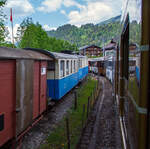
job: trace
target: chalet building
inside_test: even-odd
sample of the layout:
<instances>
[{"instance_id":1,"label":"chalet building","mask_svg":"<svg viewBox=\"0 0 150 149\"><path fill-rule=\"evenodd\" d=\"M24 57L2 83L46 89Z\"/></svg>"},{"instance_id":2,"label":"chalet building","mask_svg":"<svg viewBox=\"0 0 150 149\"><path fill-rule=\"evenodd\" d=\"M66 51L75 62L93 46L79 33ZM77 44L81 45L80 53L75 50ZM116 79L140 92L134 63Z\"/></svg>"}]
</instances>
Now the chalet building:
<instances>
[{"instance_id":1,"label":"chalet building","mask_svg":"<svg viewBox=\"0 0 150 149\"><path fill-rule=\"evenodd\" d=\"M104 56L113 55L114 51L116 50L117 44L113 39L112 39L110 43L103 47Z\"/></svg>"},{"instance_id":2,"label":"chalet building","mask_svg":"<svg viewBox=\"0 0 150 149\"><path fill-rule=\"evenodd\" d=\"M95 45L86 45L88 46L84 46L79 48L79 52L81 55L94 56L98 56L102 53L102 49L99 47Z\"/></svg>"}]
</instances>

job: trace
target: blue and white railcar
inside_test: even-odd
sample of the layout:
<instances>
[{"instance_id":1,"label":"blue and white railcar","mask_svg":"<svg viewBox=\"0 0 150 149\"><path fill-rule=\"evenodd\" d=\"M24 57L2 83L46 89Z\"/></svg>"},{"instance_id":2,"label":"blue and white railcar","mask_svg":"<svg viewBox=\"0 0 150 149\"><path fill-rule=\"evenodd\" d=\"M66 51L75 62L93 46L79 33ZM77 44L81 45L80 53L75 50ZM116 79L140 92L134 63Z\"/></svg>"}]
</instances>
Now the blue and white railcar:
<instances>
[{"instance_id":1,"label":"blue and white railcar","mask_svg":"<svg viewBox=\"0 0 150 149\"><path fill-rule=\"evenodd\" d=\"M47 84L49 97L50 97L53 99L58 100L63 97L66 93L70 91L74 86L78 84L78 57L74 55L64 54L62 53L50 52L53 56L54 57L54 61L50 64L48 65L53 68L51 69L49 69L47 73Z\"/></svg>"},{"instance_id":2,"label":"blue and white railcar","mask_svg":"<svg viewBox=\"0 0 150 149\"><path fill-rule=\"evenodd\" d=\"M81 81L88 73L88 60L86 56L83 56L79 55L78 58L78 80Z\"/></svg>"},{"instance_id":3,"label":"blue and white railcar","mask_svg":"<svg viewBox=\"0 0 150 149\"><path fill-rule=\"evenodd\" d=\"M52 52L45 50L42 49L26 48L26 50L31 50L39 52L47 55L51 57L53 59L50 61L48 61L47 74L47 91L48 97L52 98L50 99L58 100L60 99L74 87L78 84L78 82L84 78L88 73L88 61L86 56L80 56L67 54Z\"/></svg>"}]
</instances>

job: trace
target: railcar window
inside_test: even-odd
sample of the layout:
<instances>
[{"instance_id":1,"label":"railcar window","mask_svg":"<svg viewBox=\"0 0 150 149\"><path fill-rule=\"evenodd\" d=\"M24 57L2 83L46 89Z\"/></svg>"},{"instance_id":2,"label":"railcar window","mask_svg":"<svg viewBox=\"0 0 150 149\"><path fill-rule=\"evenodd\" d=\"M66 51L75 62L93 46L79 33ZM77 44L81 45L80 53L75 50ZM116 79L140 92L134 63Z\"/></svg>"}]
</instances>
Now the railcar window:
<instances>
[{"instance_id":1,"label":"railcar window","mask_svg":"<svg viewBox=\"0 0 150 149\"><path fill-rule=\"evenodd\" d=\"M74 72L76 72L75 61L74 59Z\"/></svg>"},{"instance_id":2,"label":"railcar window","mask_svg":"<svg viewBox=\"0 0 150 149\"><path fill-rule=\"evenodd\" d=\"M80 67L80 60L77 61L78 65L78 70Z\"/></svg>"},{"instance_id":3,"label":"railcar window","mask_svg":"<svg viewBox=\"0 0 150 149\"><path fill-rule=\"evenodd\" d=\"M60 63L60 76L63 77L65 76L64 69L64 65L65 67L64 62L64 60L61 60Z\"/></svg>"},{"instance_id":4,"label":"railcar window","mask_svg":"<svg viewBox=\"0 0 150 149\"><path fill-rule=\"evenodd\" d=\"M82 60L80 60L80 68L82 68Z\"/></svg>"},{"instance_id":5,"label":"railcar window","mask_svg":"<svg viewBox=\"0 0 150 149\"><path fill-rule=\"evenodd\" d=\"M55 62L53 61L48 61L48 64L47 69L51 71L55 70Z\"/></svg>"},{"instance_id":6,"label":"railcar window","mask_svg":"<svg viewBox=\"0 0 150 149\"><path fill-rule=\"evenodd\" d=\"M67 60L66 65L66 74L69 75L69 60Z\"/></svg>"},{"instance_id":7,"label":"railcar window","mask_svg":"<svg viewBox=\"0 0 150 149\"><path fill-rule=\"evenodd\" d=\"M72 72L72 68L73 70L72 63L72 59L71 62L71 74Z\"/></svg>"},{"instance_id":8,"label":"railcar window","mask_svg":"<svg viewBox=\"0 0 150 149\"><path fill-rule=\"evenodd\" d=\"M85 67L85 59L82 61L84 62L83 67Z\"/></svg>"}]
</instances>

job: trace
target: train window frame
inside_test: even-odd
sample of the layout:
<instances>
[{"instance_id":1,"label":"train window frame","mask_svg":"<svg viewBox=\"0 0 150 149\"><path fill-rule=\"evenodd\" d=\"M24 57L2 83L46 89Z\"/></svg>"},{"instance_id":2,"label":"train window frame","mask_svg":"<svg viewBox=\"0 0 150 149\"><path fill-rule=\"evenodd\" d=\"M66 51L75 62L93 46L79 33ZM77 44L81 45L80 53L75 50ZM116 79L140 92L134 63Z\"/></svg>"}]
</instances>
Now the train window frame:
<instances>
[{"instance_id":1,"label":"train window frame","mask_svg":"<svg viewBox=\"0 0 150 149\"><path fill-rule=\"evenodd\" d=\"M72 59L70 62L70 67L71 65L70 69L70 73L74 72L73 71L72 64Z\"/></svg>"},{"instance_id":2,"label":"train window frame","mask_svg":"<svg viewBox=\"0 0 150 149\"><path fill-rule=\"evenodd\" d=\"M4 130L4 113L1 113L0 116L0 132Z\"/></svg>"},{"instance_id":3,"label":"train window frame","mask_svg":"<svg viewBox=\"0 0 150 149\"><path fill-rule=\"evenodd\" d=\"M73 60L74 61L73 68L74 72L76 72L76 62L77 61Z\"/></svg>"},{"instance_id":4,"label":"train window frame","mask_svg":"<svg viewBox=\"0 0 150 149\"><path fill-rule=\"evenodd\" d=\"M80 59L80 68L82 68L82 59Z\"/></svg>"},{"instance_id":5,"label":"train window frame","mask_svg":"<svg viewBox=\"0 0 150 149\"><path fill-rule=\"evenodd\" d=\"M80 58L78 61L78 67L80 70Z\"/></svg>"},{"instance_id":6,"label":"train window frame","mask_svg":"<svg viewBox=\"0 0 150 149\"><path fill-rule=\"evenodd\" d=\"M60 60L60 75L61 79L63 77L65 77L65 60ZM62 64L63 62L63 66Z\"/></svg>"},{"instance_id":7,"label":"train window frame","mask_svg":"<svg viewBox=\"0 0 150 149\"><path fill-rule=\"evenodd\" d=\"M68 59L67 61L66 59L66 75L69 75L69 64L70 64Z\"/></svg>"}]
</instances>

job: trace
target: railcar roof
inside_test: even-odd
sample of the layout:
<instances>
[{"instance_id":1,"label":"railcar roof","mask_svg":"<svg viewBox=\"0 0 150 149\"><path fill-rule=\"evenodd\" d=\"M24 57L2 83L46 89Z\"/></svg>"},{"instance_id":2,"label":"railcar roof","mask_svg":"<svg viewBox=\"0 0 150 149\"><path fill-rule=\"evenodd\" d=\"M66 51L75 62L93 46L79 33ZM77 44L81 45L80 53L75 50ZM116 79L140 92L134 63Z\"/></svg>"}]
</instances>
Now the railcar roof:
<instances>
[{"instance_id":1,"label":"railcar roof","mask_svg":"<svg viewBox=\"0 0 150 149\"><path fill-rule=\"evenodd\" d=\"M27 51L23 49L10 48L6 47L0 47L0 59L29 59L44 60L51 60L51 58L44 54L38 52L32 51L31 50Z\"/></svg>"},{"instance_id":2,"label":"railcar roof","mask_svg":"<svg viewBox=\"0 0 150 149\"><path fill-rule=\"evenodd\" d=\"M101 57L97 58L89 58L88 61L104 61L105 58L104 57Z\"/></svg>"},{"instance_id":3,"label":"railcar roof","mask_svg":"<svg viewBox=\"0 0 150 149\"><path fill-rule=\"evenodd\" d=\"M53 52L46 50L42 49L30 48L25 48L25 50L30 50L42 53L54 59L76 59L79 58L75 55L61 53Z\"/></svg>"},{"instance_id":4,"label":"railcar roof","mask_svg":"<svg viewBox=\"0 0 150 149\"><path fill-rule=\"evenodd\" d=\"M79 55L77 55L79 59L80 58L87 58L87 56Z\"/></svg>"},{"instance_id":5,"label":"railcar roof","mask_svg":"<svg viewBox=\"0 0 150 149\"><path fill-rule=\"evenodd\" d=\"M67 54L54 52L51 52L54 56L56 59L71 59L69 58L73 59L77 59L78 57L79 56Z\"/></svg>"}]
</instances>

